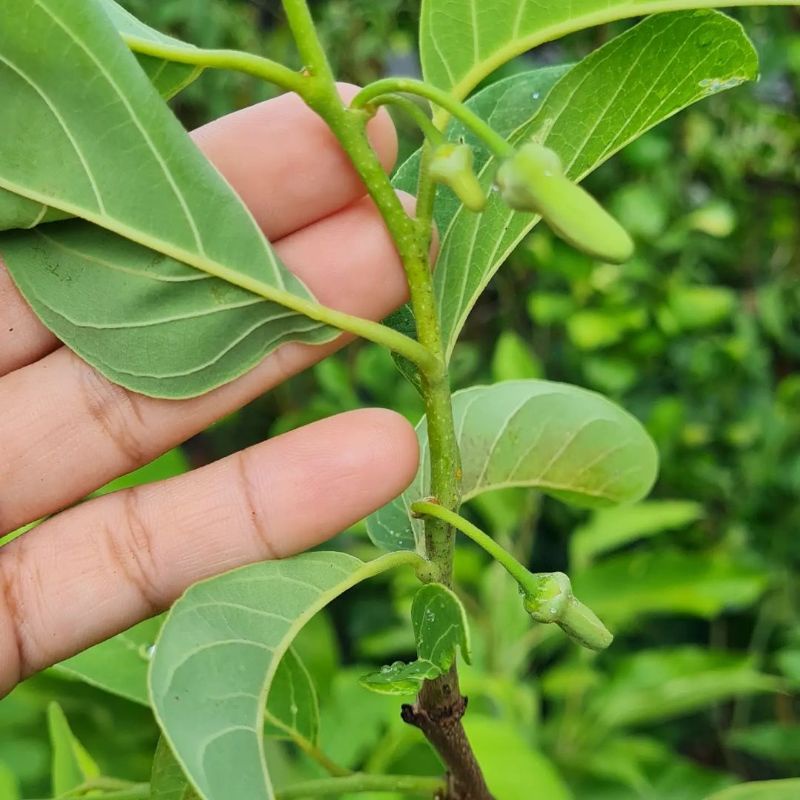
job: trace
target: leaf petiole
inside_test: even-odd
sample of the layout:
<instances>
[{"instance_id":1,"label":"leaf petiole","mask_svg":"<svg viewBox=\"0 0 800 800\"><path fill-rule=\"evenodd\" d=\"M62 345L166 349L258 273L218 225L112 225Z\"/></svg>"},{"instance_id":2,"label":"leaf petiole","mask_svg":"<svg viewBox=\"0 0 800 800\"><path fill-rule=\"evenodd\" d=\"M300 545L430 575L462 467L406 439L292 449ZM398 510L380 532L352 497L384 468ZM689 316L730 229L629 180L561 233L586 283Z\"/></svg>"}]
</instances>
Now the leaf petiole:
<instances>
[{"instance_id":1,"label":"leaf petiole","mask_svg":"<svg viewBox=\"0 0 800 800\"><path fill-rule=\"evenodd\" d=\"M462 103L446 92L422 81L405 78L386 78L368 85L357 94L351 102L351 108L356 109L368 108L383 95L393 93L401 93L410 94L425 98L448 112L457 119L483 142L499 158L508 158L514 154L514 148L488 124Z\"/></svg>"}]
</instances>

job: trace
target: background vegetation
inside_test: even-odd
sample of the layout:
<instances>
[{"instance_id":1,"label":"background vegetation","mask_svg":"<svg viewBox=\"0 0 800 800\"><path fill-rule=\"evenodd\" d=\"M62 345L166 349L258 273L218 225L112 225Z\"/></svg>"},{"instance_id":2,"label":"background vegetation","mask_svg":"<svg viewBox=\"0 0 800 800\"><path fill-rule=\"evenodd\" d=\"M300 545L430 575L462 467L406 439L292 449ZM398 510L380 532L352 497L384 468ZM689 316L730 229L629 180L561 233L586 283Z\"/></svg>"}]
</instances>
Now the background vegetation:
<instances>
[{"instance_id":1,"label":"background vegetation","mask_svg":"<svg viewBox=\"0 0 800 800\"><path fill-rule=\"evenodd\" d=\"M567 570L579 595L618 633L611 651L590 655L548 628L532 629L511 584L478 550L463 546L457 567L476 642L476 657L464 680L471 702L468 726L494 788L538 787L543 798L693 800L738 780L800 776L800 537L800 160L800 11L774 8L739 12L762 57L762 81L715 97L648 134L590 177L589 187L631 231L638 243L636 259L621 267L595 263L538 228L513 255L475 311L455 356L457 385L533 376L569 381L608 393L644 421L662 451L662 476L650 500L640 506L587 515L515 490L478 499L467 512L539 571ZM414 584L395 577L360 587L304 632L298 645L321 693L323 746L338 762L375 771L436 772L437 764L418 733L400 723L396 700L366 693L355 680L372 666L411 655L413 642L407 615ZM146 781L157 731L146 709L67 679L61 671L31 679L0 704L0 800L50 794L46 707L55 698L105 773ZM317 418L360 406L391 405L416 422L422 405L384 351L363 344L327 361L215 426L131 480L149 480L198 465ZM363 83L387 72L410 74L417 68L413 48L417 0L319 0L314 6L341 78ZM125 4L144 21L204 46L243 48L291 60L289 39L273 0L129 0ZM190 127L268 96L248 78L208 73L182 96L175 109ZM527 55L508 70L573 60L612 36L612 29L596 29ZM286 747L282 765L287 777L314 776L315 767ZM362 528L343 533L335 546L362 555L372 549ZM414 134L399 121L405 154L414 149Z\"/></svg>"}]
</instances>

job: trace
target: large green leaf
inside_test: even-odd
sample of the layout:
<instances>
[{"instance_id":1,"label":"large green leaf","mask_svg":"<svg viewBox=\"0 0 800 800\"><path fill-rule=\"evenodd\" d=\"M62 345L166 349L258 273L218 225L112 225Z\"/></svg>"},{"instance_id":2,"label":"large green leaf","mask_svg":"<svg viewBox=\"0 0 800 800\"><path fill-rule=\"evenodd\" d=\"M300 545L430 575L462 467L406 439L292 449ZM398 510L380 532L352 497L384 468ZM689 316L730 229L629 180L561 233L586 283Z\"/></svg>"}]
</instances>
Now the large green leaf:
<instances>
[{"instance_id":1,"label":"large green leaf","mask_svg":"<svg viewBox=\"0 0 800 800\"><path fill-rule=\"evenodd\" d=\"M251 292L258 292L282 304L303 305L311 297L301 282L280 264L249 211L191 141L95 2L80 0L9 0L0 34L0 93L5 103L0 152L0 188L90 221L43 226L40 230L11 232L0 236L0 252L27 300L58 336L112 380L139 392L170 397L198 395L243 373L281 343L291 340L320 343L336 333Z\"/></svg>"},{"instance_id":2,"label":"large green leaf","mask_svg":"<svg viewBox=\"0 0 800 800\"><path fill-rule=\"evenodd\" d=\"M661 614L684 614L713 619L725 610L746 608L756 602L769 585L769 574L761 568L737 562L723 553L694 554L671 549L625 553L597 564L575 575L573 580L575 591L593 610L616 629L632 624L646 615Z\"/></svg>"},{"instance_id":3,"label":"large green leaf","mask_svg":"<svg viewBox=\"0 0 800 800\"><path fill-rule=\"evenodd\" d=\"M288 559L249 566L194 586L172 608L158 642L149 677L154 710L175 757L204 800L273 800L274 794L263 747L264 705L281 659L303 624L334 598L361 581L393 567L418 562L411 554L394 554L366 563L345 554L316 552Z\"/></svg>"},{"instance_id":4,"label":"large green leaf","mask_svg":"<svg viewBox=\"0 0 800 800\"><path fill-rule=\"evenodd\" d=\"M56 209L49 209L47 205L20 196L6 190L0 189L0 231L19 228L26 229L41 223L62 219L70 215ZM201 68L168 62L148 56L137 56L141 66L163 97L170 98L195 79L202 72ZM125 37L134 36L139 39L149 42L159 42L183 49L196 49L191 46L171 37L164 35L141 22L112 0L99 0L118 32Z\"/></svg>"},{"instance_id":5,"label":"large green leaf","mask_svg":"<svg viewBox=\"0 0 800 800\"><path fill-rule=\"evenodd\" d=\"M700 99L757 76L757 56L739 23L715 11L664 15L647 19L588 56L565 74L553 68L511 78L489 87L469 101L470 106L515 145L533 137L559 153L569 178L579 180L647 130ZM511 211L491 189L497 163L461 125L452 124L447 136L455 141L463 137L477 148L477 165L482 186L490 193L486 210L479 216L461 207L443 191L437 203L436 222L442 237L435 278L438 306L447 352L451 353L468 314L498 268L538 220L534 215ZM401 188L414 190L417 160L415 156L400 169L394 182Z\"/></svg>"},{"instance_id":6,"label":"large green leaf","mask_svg":"<svg viewBox=\"0 0 800 800\"><path fill-rule=\"evenodd\" d=\"M515 486L533 487L572 504L584 506L608 505L639 500L649 491L656 477L658 456L654 445L637 419L597 393L565 384L533 380L505 382L485 387L475 387L456 393L453 399L455 425L462 456L464 501L488 491ZM420 467L413 483L400 497L368 518L368 531L375 544L387 549L412 549L421 540L422 522L410 519L410 505L430 493L427 426L424 418L417 427L421 453Z\"/></svg>"},{"instance_id":7,"label":"large green leaf","mask_svg":"<svg viewBox=\"0 0 800 800\"><path fill-rule=\"evenodd\" d=\"M676 716L688 714L734 697L780 690L781 683L777 678L757 671L746 657L689 646L670 650L663 649L639 652L620 663L612 680L604 682L602 686L592 697L589 708L593 721L605 728L614 728L632 725L655 724Z\"/></svg>"},{"instance_id":8,"label":"large green leaf","mask_svg":"<svg viewBox=\"0 0 800 800\"><path fill-rule=\"evenodd\" d=\"M800 779L791 779L753 782L730 787L714 794L705 800L796 800L800 795Z\"/></svg>"},{"instance_id":9,"label":"large green leaf","mask_svg":"<svg viewBox=\"0 0 800 800\"><path fill-rule=\"evenodd\" d=\"M644 0L503 0L487 3L482 0L423 0L421 21L420 44L423 72L427 80L463 99L490 73L511 59L545 42L557 39L571 32L621 19L686 9L762 5L796 5L792 0Z\"/></svg>"}]
</instances>

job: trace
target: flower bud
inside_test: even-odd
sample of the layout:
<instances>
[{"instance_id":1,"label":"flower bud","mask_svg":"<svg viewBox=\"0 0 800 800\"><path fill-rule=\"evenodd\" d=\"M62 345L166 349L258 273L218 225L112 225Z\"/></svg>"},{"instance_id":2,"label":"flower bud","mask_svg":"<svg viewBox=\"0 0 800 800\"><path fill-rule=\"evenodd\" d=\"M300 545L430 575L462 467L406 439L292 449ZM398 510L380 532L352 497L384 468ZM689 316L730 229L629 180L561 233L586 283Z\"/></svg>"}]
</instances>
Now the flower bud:
<instances>
[{"instance_id":1,"label":"flower bud","mask_svg":"<svg viewBox=\"0 0 800 800\"><path fill-rule=\"evenodd\" d=\"M496 185L503 199L512 209L539 213L557 235L577 249L599 259L613 263L622 263L631 257L634 247L631 238L621 225L587 192L564 176L562 164L555 151L536 143L527 143L502 164L497 172Z\"/></svg>"},{"instance_id":2,"label":"flower bud","mask_svg":"<svg viewBox=\"0 0 800 800\"><path fill-rule=\"evenodd\" d=\"M477 178L474 171L474 155L472 149L466 144L447 143L438 146L434 152L430 167L430 173L433 180L449 187L469 210L476 212L482 211L486 204L486 195Z\"/></svg>"}]
</instances>

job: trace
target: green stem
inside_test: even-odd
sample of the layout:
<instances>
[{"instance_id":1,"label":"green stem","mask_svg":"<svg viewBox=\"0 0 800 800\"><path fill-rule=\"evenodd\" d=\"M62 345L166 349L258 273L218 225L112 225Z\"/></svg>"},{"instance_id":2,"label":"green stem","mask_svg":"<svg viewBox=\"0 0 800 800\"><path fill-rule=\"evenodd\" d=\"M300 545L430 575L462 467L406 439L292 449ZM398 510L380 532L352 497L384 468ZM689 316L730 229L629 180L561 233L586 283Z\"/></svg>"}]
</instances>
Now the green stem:
<instances>
[{"instance_id":1,"label":"green stem","mask_svg":"<svg viewBox=\"0 0 800 800\"><path fill-rule=\"evenodd\" d=\"M369 108L375 98L385 94L398 92L416 95L427 99L449 112L485 143L494 154L501 158L506 158L514 154L514 148L488 124L463 104L450 94L434 86L418 80L406 78L386 78L370 84L360 91L352 100L351 107L355 109Z\"/></svg>"},{"instance_id":2,"label":"green stem","mask_svg":"<svg viewBox=\"0 0 800 800\"><path fill-rule=\"evenodd\" d=\"M358 773L345 777L314 780L296 784L276 792L276 800L310 800L320 797L341 797L349 793L372 792L403 793L422 796L432 796L444 788L444 780L437 778L417 776L374 775Z\"/></svg>"},{"instance_id":3,"label":"green stem","mask_svg":"<svg viewBox=\"0 0 800 800\"><path fill-rule=\"evenodd\" d=\"M374 108L386 105L393 105L402 111L413 120L428 141L434 144L440 144L444 142L444 136L433 124L431 119L418 104L403 95L397 93L382 95L372 100L369 107Z\"/></svg>"},{"instance_id":4,"label":"green stem","mask_svg":"<svg viewBox=\"0 0 800 800\"><path fill-rule=\"evenodd\" d=\"M534 591L539 578L517 561L515 557L482 530L458 514L436 503L428 501L419 501L411 504L411 512L417 515L437 518L457 529L470 538L505 568L514 579L527 591Z\"/></svg>"},{"instance_id":5,"label":"green stem","mask_svg":"<svg viewBox=\"0 0 800 800\"><path fill-rule=\"evenodd\" d=\"M259 78L282 87L287 90L296 92L302 96L305 92L306 80L303 75L281 64L256 55L238 51L221 49L215 50L175 46L123 34L122 39L133 52L166 60L173 62L196 66L200 68L234 70Z\"/></svg>"}]
</instances>

